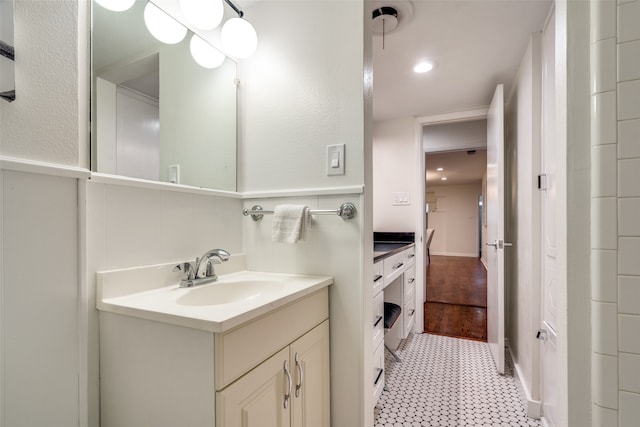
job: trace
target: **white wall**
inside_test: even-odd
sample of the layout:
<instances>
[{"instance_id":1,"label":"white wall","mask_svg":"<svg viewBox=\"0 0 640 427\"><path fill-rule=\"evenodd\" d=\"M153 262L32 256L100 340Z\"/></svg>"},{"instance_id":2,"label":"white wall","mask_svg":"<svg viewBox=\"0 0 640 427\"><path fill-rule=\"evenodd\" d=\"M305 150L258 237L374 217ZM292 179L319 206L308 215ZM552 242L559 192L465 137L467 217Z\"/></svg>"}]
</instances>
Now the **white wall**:
<instances>
[{"instance_id":1,"label":"white wall","mask_svg":"<svg viewBox=\"0 0 640 427\"><path fill-rule=\"evenodd\" d=\"M0 140L2 144L2 155L74 166L88 167L88 83L86 55L87 39L84 35L88 2L72 0L45 1L15 0L15 50L16 54L15 69L16 99L13 103L0 102L3 123L0 129Z\"/></svg>"},{"instance_id":2,"label":"white wall","mask_svg":"<svg viewBox=\"0 0 640 427\"><path fill-rule=\"evenodd\" d=\"M506 238L514 245L506 251L507 279L507 328L506 332L513 360L527 400L531 403L532 416L539 417L540 385L540 346L534 338L540 323L540 198L536 179L540 171L541 56L539 35L534 33L523 56L511 94L507 103L505 157L507 164L507 201Z\"/></svg>"},{"instance_id":3,"label":"white wall","mask_svg":"<svg viewBox=\"0 0 640 427\"><path fill-rule=\"evenodd\" d=\"M242 160L240 190L249 192L274 190L363 185L363 122L363 4L362 0L345 2L325 1L297 2L271 0L255 3L245 11L259 35L259 44L256 54L240 63L242 131L240 152ZM325 176L326 144L346 144L344 176Z\"/></svg>"},{"instance_id":4,"label":"white wall","mask_svg":"<svg viewBox=\"0 0 640 427\"><path fill-rule=\"evenodd\" d=\"M240 189L255 197L246 206L258 201L266 207L283 202L302 203L334 210L344 201L351 201L359 207L358 217L347 222L336 216L318 216L317 227L311 230L305 242L294 245L272 244L269 239L271 219L268 215L258 224L244 217L244 244L250 268L334 275L336 282L330 287L331 379L331 426L349 427L373 424L373 404L370 390L372 366L370 343L372 299L370 287L363 287L364 277L372 277L372 244L365 248L365 242L371 242L371 229L366 229L367 220L363 195L366 134L364 110L371 93L365 90L365 64L371 54L364 51L364 23L369 20L362 0L345 2L325 1L298 2L269 0L246 7L246 15L259 33L258 49L254 55L239 64L241 103ZM325 171L327 144L346 144L345 176L328 176ZM281 198L300 189L304 189L304 198Z\"/></svg>"},{"instance_id":5,"label":"white wall","mask_svg":"<svg viewBox=\"0 0 640 427\"><path fill-rule=\"evenodd\" d=\"M373 131L373 150L372 154L373 168L373 226L375 231L392 232L415 232L415 204L419 202L419 190L416 177L418 174L415 156L415 138L414 121L412 117L375 123ZM393 206L393 195L397 192L409 192L410 205Z\"/></svg>"},{"instance_id":6,"label":"white wall","mask_svg":"<svg viewBox=\"0 0 640 427\"><path fill-rule=\"evenodd\" d=\"M427 192L434 192L437 202L437 207L435 211L431 211L431 204L428 218L428 228L433 228L435 231L430 248L430 255L437 255L475 257L479 257L479 198L482 193L481 181L475 184L468 184L437 186L427 186Z\"/></svg>"},{"instance_id":7,"label":"white wall","mask_svg":"<svg viewBox=\"0 0 640 427\"><path fill-rule=\"evenodd\" d=\"M591 320L593 327L591 338L593 426L636 426L640 416L640 338L637 332L640 327L640 269L637 264L640 251L640 230L637 220L640 214L640 100L640 64L637 60L640 54L640 2L593 1L591 5L591 95L592 108L591 147L591 213L592 217L591 230Z\"/></svg>"}]
</instances>

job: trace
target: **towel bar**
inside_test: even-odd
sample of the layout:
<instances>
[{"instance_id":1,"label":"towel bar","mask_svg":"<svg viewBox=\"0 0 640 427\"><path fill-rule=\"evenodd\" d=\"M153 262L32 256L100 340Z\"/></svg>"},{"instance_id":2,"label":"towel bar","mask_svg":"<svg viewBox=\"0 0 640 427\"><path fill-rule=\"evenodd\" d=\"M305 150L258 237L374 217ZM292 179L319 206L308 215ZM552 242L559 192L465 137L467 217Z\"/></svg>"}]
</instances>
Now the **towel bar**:
<instances>
[{"instance_id":1,"label":"towel bar","mask_svg":"<svg viewBox=\"0 0 640 427\"><path fill-rule=\"evenodd\" d=\"M356 208L354 204L348 202L343 204L337 209L329 209L323 210L309 209L309 214L314 215L327 215L331 214L339 216L345 220L354 218L356 214ZM260 205L256 205L249 209L243 209L243 215L246 216L251 215L254 221L261 220L265 214L272 214L274 210L264 210Z\"/></svg>"}]
</instances>

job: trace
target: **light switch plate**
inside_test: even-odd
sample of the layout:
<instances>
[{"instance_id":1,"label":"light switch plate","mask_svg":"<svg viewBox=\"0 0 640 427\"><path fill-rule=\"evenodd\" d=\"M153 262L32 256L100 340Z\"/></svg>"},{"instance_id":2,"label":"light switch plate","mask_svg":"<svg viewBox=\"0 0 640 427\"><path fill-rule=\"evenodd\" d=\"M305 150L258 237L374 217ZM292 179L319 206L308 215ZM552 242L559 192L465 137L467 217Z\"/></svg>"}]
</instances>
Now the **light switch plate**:
<instances>
[{"instance_id":1,"label":"light switch plate","mask_svg":"<svg viewBox=\"0 0 640 427\"><path fill-rule=\"evenodd\" d=\"M168 181L171 183L180 184L180 165L172 165L168 166Z\"/></svg>"},{"instance_id":2,"label":"light switch plate","mask_svg":"<svg viewBox=\"0 0 640 427\"><path fill-rule=\"evenodd\" d=\"M333 145L327 145L326 150L326 172L327 176L338 175L345 175L345 144L335 144Z\"/></svg>"},{"instance_id":3,"label":"light switch plate","mask_svg":"<svg viewBox=\"0 0 640 427\"><path fill-rule=\"evenodd\" d=\"M403 205L410 205L410 196L408 192L396 192L392 193L392 197L393 195L392 205L396 206Z\"/></svg>"}]
</instances>

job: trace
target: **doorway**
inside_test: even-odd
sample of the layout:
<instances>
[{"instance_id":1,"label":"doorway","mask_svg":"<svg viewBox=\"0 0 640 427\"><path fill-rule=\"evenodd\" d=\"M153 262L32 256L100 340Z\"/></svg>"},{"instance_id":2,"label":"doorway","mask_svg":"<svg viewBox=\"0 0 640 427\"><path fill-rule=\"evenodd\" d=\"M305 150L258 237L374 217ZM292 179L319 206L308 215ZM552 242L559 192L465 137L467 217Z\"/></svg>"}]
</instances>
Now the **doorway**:
<instances>
[{"instance_id":1,"label":"doorway","mask_svg":"<svg viewBox=\"0 0 640 427\"><path fill-rule=\"evenodd\" d=\"M483 183L486 176L487 163L486 148L470 148L451 151L425 153L425 188L427 204L427 229L433 230L433 236L429 249L430 254L425 273L424 330L429 333L483 341L487 340L487 273L479 256L479 249L482 243L483 220L479 203L483 196ZM474 141L486 141L486 119L472 121L433 125L424 128L424 142L435 144L447 140L459 141L460 145L472 145Z\"/></svg>"}]
</instances>

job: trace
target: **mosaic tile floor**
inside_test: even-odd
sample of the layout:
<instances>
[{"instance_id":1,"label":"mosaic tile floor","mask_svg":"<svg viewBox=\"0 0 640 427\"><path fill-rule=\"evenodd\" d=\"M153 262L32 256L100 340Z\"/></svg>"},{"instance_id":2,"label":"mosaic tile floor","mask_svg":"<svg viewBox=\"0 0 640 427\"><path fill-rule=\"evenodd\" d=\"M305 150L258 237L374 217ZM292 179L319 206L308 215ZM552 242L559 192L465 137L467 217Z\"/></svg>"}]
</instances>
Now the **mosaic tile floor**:
<instances>
[{"instance_id":1,"label":"mosaic tile floor","mask_svg":"<svg viewBox=\"0 0 640 427\"><path fill-rule=\"evenodd\" d=\"M539 420L528 418L525 413L525 405L519 385L513 374L513 365L507 353L506 366L506 375L502 376L495 371L494 363L487 343L427 334L413 334L402 343L398 353L402 361L397 364L387 353L385 362L387 374L386 378L387 390L383 391L375 411L375 427L478 426L492 427L503 426L541 426Z\"/></svg>"}]
</instances>

